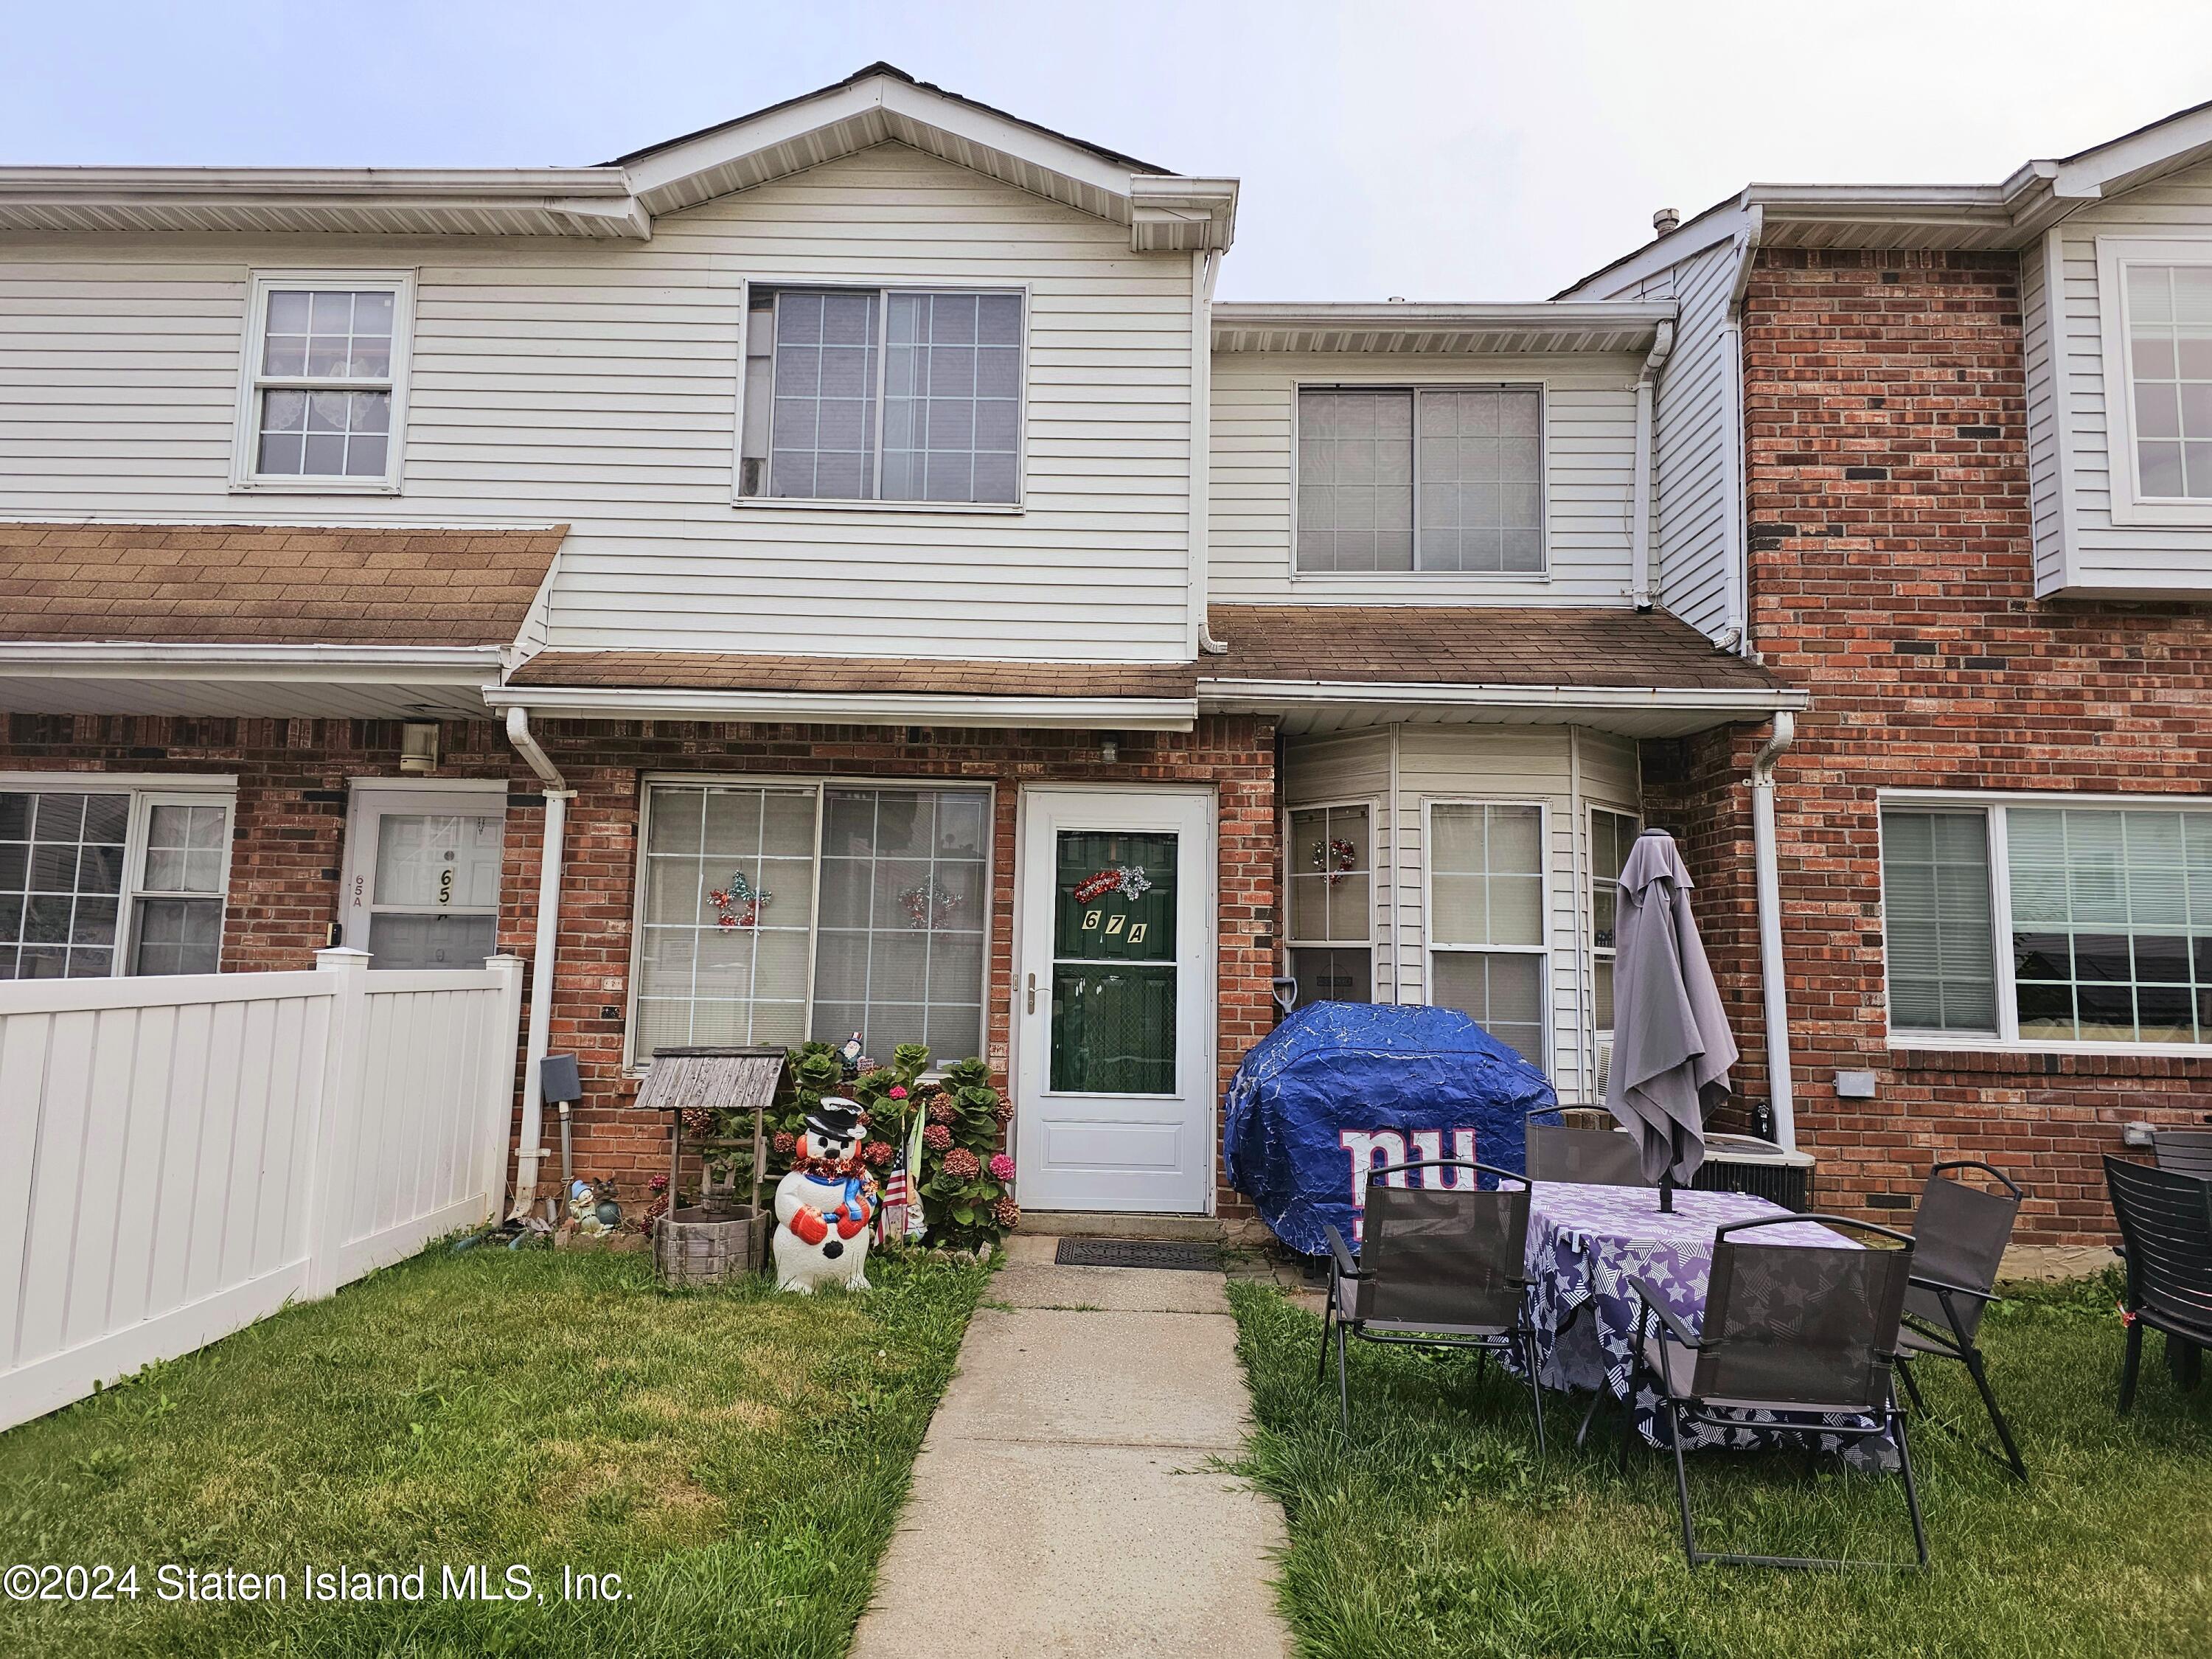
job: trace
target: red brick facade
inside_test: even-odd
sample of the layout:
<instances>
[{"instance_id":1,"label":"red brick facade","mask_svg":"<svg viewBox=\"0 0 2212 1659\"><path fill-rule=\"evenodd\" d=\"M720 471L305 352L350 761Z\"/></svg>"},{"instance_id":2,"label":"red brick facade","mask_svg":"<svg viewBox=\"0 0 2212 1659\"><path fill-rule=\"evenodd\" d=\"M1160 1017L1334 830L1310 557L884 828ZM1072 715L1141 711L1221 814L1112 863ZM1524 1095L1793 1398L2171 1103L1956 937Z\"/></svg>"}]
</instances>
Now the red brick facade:
<instances>
[{"instance_id":1,"label":"red brick facade","mask_svg":"<svg viewBox=\"0 0 2212 1659\"><path fill-rule=\"evenodd\" d=\"M1103 761L1095 734L634 723L549 722L537 733L576 793L569 811L550 1047L578 1054L586 1094L574 1121L580 1171L615 1177L629 1199L662 1164L665 1123L629 1109L637 1083L623 1074L623 1053L637 866L641 775L654 771L876 778L929 778L994 785L995 807L985 1045L1003 1084L1009 1056L1016 817L1021 785L1039 782L1210 784L1218 804L1218 1098L1245 1050L1270 1028L1278 859L1273 729L1265 720L1204 719L1192 733L1121 733L1115 761ZM33 716L9 716L0 768L233 773L240 781L222 968L227 972L305 968L337 918L349 779L398 776L401 729L398 722ZM490 725L447 723L441 777L506 777L508 786L501 948L531 958L543 823L542 786ZM1227 1219L1249 1218L1249 1202L1218 1182L1218 1212Z\"/></svg>"},{"instance_id":2,"label":"red brick facade","mask_svg":"<svg viewBox=\"0 0 2212 1659\"><path fill-rule=\"evenodd\" d=\"M2113 1231L2098 1158L2118 1149L2123 1121L2196 1121L2206 1112L2212 1060L1891 1050L1886 1035L1876 791L1889 787L2201 794L2212 768L2212 614L2202 606L2038 601L2033 587L2019 270L2012 254L1766 252L1759 256L1744 307L1744 356L1753 642L1769 665L1816 699L1778 773L1780 862L1799 1135L1820 1158L1824 1200L1878 1219L1905 1203L1936 1158L1985 1155L2032 1188L2021 1236L2048 1242L2104 1242ZM1656 803L1679 800L1691 823L1692 867L1708 878L1704 911L1741 1033L1759 1033L1746 769L1757 733L1694 739L1648 774ZM1842 1103L1833 1090L1838 1068L1874 1069L1876 1099ZM1746 1068L1755 1093L1764 1091L1763 1062Z\"/></svg>"}]
</instances>

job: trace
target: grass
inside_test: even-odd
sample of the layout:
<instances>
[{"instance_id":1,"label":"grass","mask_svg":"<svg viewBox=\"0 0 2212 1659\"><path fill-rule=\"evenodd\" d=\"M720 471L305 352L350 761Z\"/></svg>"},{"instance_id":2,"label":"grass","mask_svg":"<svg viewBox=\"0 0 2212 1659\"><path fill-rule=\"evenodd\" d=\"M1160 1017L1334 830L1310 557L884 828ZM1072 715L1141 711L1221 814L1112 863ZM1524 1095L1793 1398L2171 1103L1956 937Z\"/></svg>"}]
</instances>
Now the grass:
<instances>
[{"instance_id":1,"label":"grass","mask_svg":"<svg viewBox=\"0 0 2212 1659\"><path fill-rule=\"evenodd\" d=\"M438 1249L0 1438L0 1562L135 1564L141 1595L106 1606L0 1605L0 1638L13 1659L44 1655L755 1655L826 1659L844 1653L906 1491L909 1469L988 1270L872 1259L872 1292L800 1300L764 1288L665 1294L641 1255ZM161 1564L283 1573L290 1593L284 1603L162 1603L153 1575ZM302 1601L300 1572L308 1565L396 1571L425 1565L428 1600L351 1603ZM537 1598L517 1602L442 1599L441 1566L529 1567ZM623 1575L626 1600L563 1599L562 1567Z\"/></svg>"},{"instance_id":2,"label":"grass","mask_svg":"<svg viewBox=\"0 0 2212 1659\"><path fill-rule=\"evenodd\" d=\"M1585 1450L1569 1444L1582 1401L1547 1395L1552 1456L1538 1465L1526 1393L1466 1358L1353 1345L1352 1444L1339 1437L1334 1385L1314 1379L1321 1322L1269 1286L1231 1285L1258 1425L1243 1471L1285 1504L1291 1540L1279 1591L1302 1655L1389 1659L1401 1656L2004 1656L2008 1658L2202 1652L2212 1624L2212 1387L2177 1393L2154 1334L2133 1417L2114 1415L2122 1331L2104 1285L2028 1291L1993 1311L1984 1334L1999 1394L2021 1434L2033 1480L2023 1488L1958 1438L1916 1421L1912 1443L1935 1557L1931 1571L1808 1573L1684 1565L1668 1458L1646 1447L1617 1474L1612 1419L1602 1415ZM1911 1536L1896 1480L1838 1471L1831 1458L1812 1476L1801 1456L1704 1453L1691 1459L1692 1499L1706 1547L1909 1560ZM1963 1431L1985 1432L1978 1401L1956 1365L1921 1370L1932 1411Z\"/></svg>"}]
</instances>

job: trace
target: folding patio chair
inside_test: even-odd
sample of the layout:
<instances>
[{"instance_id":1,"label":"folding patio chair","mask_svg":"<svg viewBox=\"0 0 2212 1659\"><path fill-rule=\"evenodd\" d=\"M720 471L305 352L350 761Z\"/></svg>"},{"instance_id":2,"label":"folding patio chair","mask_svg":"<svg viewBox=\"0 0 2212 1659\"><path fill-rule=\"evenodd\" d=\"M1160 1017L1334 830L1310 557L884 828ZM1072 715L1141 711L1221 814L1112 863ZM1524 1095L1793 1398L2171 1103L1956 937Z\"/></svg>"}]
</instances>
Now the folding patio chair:
<instances>
[{"instance_id":1,"label":"folding patio chair","mask_svg":"<svg viewBox=\"0 0 2212 1659\"><path fill-rule=\"evenodd\" d=\"M1976 1159L1936 1164L1923 1191L1914 1220L1915 1265L1905 1298L1897 1366L1915 1410L1926 1416L1928 1410L1909 1363L1926 1356L1963 1363L1981 1396L2002 1449L2003 1461L2018 1479L2027 1479L2024 1462L1990 1385L1976 1337L1984 1309L1999 1298L1992 1289L2025 1193L1999 1170ZM1950 1178L1951 1171L1978 1170L2001 1185L2002 1193Z\"/></svg>"},{"instance_id":2,"label":"folding patio chair","mask_svg":"<svg viewBox=\"0 0 2212 1659\"><path fill-rule=\"evenodd\" d=\"M2152 1135L2155 1164L2160 1170L2200 1178L2212 1177L2212 1129L2176 1128L2155 1130Z\"/></svg>"},{"instance_id":3,"label":"folding patio chair","mask_svg":"<svg viewBox=\"0 0 2212 1659\"><path fill-rule=\"evenodd\" d=\"M2139 1376L2142 1334L2147 1326L2166 1334L2170 1365L2184 1387L2193 1385L2200 1371L2202 1349L2212 1344L2212 1181L2108 1156L2104 1158L2110 1196L2124 1242L2127 1346L2118 1411L2124 1415L2131 1407Z\"/></svg>"},{"instance_id":4,"label":"folding patio chair","mask_svg":"<svg viewBox=\"0 0 2212 1659\"><path fill-rule=\"evenodd\" d=\"M1631 1279L1642 1304L1634 1359L1659 1395L1669 1427L1686 1555L1692 1567L1708 1562L1799 1568L1899 1564L1704 1552L1698 1548L1691 1512L1683 1439L1691 1425L1741 1429L1742 1419L1723 1414L1757 1412L1857 1419L1858 1423L1760 1423L1760 1433L1850 1440L1894 1436L1919 1565L1925 1566L1929 1555L1903 1413L1897 1408L1891 1376L1913 1256L1912 1240L1890 1228L1827 1215L1785 1215L1731 1224L1717 1231L1701 1334L1692 1334L1647 1279ZM1765 1243L1741 1238L1762 1228L1808 1223L1869 1234L1902 1247L1892 1249ZM1635 1431L1633 1411L1624 1413L1623 1466Z\"/></svg>"},{"instance_id":5,"label":"folding patio chair","mask_svg":"<svg viewBox=\"0 0 2212 1659\"><path fill-rule=\"evenodd\" d=\"M1350 1437L1346 1335L1376 1343L1474 1350L1517 1359L1532 1396L1540 1456L1545 1450L1543 1411L1524 1267L1530 1192L1525 1176L1489 1164L1456 1160L1425 1160L1370 1170L1364 1202L1364 1244L1357 1259L1334 1225L1326 1228L1333 1257L1318 1376L1325 1379L1332 1331L1334 1334L1342 1431ZM1389 1184L1386 1178L1423 1170L1461 1170L1464 1186L1449 1188ZM1484 1175L1516 1186L1480 1191L1475 1182Z\"/></svg>"},{"instance_id":6,"label":"folding patio chair","mask_svg":"<svg viewBox=\"0 0 2212 1659\"><path fill-rule=\"evenodd\" d=\"M1526 1129L1526 1162L1531 1180L1598 1185L1645 1186L1639 1146L1627 1135L1615 1131L1583 1129L1530 1122Z\"/></svg>"}]
</instances>

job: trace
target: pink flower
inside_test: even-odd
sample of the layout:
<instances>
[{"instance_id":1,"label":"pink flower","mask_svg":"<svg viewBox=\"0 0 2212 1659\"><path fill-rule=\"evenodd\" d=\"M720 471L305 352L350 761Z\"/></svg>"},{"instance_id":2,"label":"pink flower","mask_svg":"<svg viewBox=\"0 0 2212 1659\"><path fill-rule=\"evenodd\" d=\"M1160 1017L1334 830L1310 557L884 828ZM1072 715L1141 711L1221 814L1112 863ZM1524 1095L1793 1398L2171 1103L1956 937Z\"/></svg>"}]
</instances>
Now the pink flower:
<instances>
[{"instance_id":1,"label":"pink flower","mask_svg":"<svg viewBox=\"0 0 2212 1659\"><path fill-rule=\"evenodd\" d=\"M931 1124L923 1131L923 1141L926 1147L932 1152L945 1153L952 1145L951 1130L941 1124Z\"/></svg>"},{"instance_id":2,"label":"pink flower","mask_svg":"<svg viewBox=\"0 0 2212 1659\"><path fill-rule=\"evenodd\" d=\"M664 1192L668 1185L668 1176L664 1173L658 1173L651 1177L648 1184L651 1190L655 1193Z\"/></svg>"},{"instance_id":3,"label":"pink flower","mask_svg":"<svg viewBox=\"0 0 2212 1659\"><path fill-rule=\"evenodd\" d=\"M1016 1173L1014 1161L1006 1153L1001 1152L994 1155L989 1162L988 1170L994 1179L1002 1183L1012 1182Z\"/></svg>"},{"instance_id":4,"label":"pink flower","mask_svg":"<svg viewBox=\"0 0 2212 1659\"><path fill-rule=\"evenodd\" d=\"M889 1097L894 1100L902 1100L908 1097L908 1091L903 1085L894 1085L889 1091Z\"/></svg>"},{"instance_id":5,"label":"pink flower","mask_svg":"<svg viewBox=\"0 0 2212 1659\"><path fill-rule=\"evenodd\" d=\"M957 1180L970 1180L978 1174L981 1165L975 1153L965 1148L955 1147L945 1152L943 1158L943 1167L945 1173Z\"/></svg>"}]
</instances>

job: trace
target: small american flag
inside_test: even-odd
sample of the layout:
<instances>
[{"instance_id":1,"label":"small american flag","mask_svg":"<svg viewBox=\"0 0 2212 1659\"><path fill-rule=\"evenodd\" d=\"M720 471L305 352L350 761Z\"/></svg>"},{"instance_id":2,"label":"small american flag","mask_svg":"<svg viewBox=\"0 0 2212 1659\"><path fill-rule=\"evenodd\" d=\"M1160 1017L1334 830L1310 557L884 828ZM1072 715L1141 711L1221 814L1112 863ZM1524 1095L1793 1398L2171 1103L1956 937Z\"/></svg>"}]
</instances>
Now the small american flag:
<instances>
[{"instance_id":1,"label":"small american flag","mask_svg":"<svg viewBox=\"0 0 2212 1659\"><path fill-rule=\"evenodd\" d=\"M878 1243L895 1237L903 1237L906 1231L906 1212L910 1201L910 1189L903 1158L894 1165L886 1177L878 1218Z\"/></svg>"}]
</instances>

